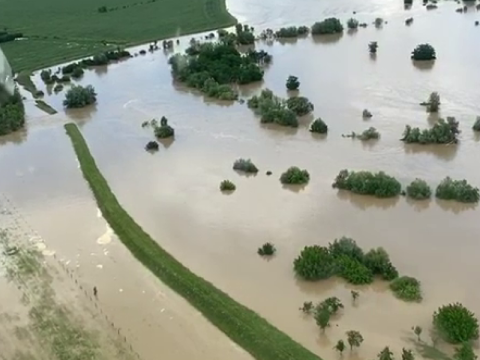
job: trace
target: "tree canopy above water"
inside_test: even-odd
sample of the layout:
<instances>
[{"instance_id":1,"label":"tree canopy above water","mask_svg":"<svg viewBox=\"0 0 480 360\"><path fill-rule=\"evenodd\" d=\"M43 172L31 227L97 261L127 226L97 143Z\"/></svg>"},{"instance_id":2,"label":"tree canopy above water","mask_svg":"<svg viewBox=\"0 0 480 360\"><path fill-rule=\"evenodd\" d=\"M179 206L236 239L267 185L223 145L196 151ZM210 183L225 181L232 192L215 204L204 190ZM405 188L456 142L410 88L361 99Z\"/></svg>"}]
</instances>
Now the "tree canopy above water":
<instances>
[{"instance_id":1,"label":"tree canopy above water","mask_svg":"<svg viewBox=\"0 0 480 360\"><path fill-rule=\"evenodd\" d=\"M17 89L14 90L14 94L12 95L8 92L2 84L0 84L0 136L5 135L23 128L25 121L25 114L24 105L20 94Z\"/></svg>"}]
</instances>

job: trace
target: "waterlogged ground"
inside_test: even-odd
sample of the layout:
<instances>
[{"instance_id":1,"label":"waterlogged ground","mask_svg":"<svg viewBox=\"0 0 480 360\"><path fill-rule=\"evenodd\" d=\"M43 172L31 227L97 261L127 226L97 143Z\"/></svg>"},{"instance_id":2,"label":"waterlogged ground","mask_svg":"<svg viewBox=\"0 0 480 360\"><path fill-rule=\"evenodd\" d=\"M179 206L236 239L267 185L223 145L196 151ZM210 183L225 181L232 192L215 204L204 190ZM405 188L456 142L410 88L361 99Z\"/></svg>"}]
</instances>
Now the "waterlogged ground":
<instances>
[{"instance_id":1,"label":"waterlogged ground","mask_svg":"<svg viewBox=\"0 0 480 360\"><path fill-rule=\"evenodd\" d=\"M45 100L60 112L48 118L31 105L29 133L5 140L0 150L0 187L12 205L45 240L51 250L72 269L86 288L98 286L103 310L125 332L134 349L145 359L157 358L159 354L168 354L170 358L243 358L247 356L136 263L106 227L79 172L71 146L60 125L68 119L79 123L98 163L119 198L136 220L178 259L326 359L334 356L332 346L350 329L360 330L366 340L359 351L347 356L362 359L372 358L387 344L397 353L404 347L413 347L410 328L415 324L424 327L426 340L433 310L446 302L461 301L480 316L480 288L471 285L476 282L480 209L436 201L411 203L403 199L381 201L334 191L330 186L334 177L343 168L387 171L405 184L419 176L434 186L447 175L480 185L480 174L475 165L480 153L480 143L471 130L475 117L480 115L478 77L478 30L473 24L480 16L471 6L466 14L455 13L458 3L442 2L437 10L427 11L418 3L404 11L402 2L318 1L257 2L232 0L229 5L232 14L258 28L310 24L327 16L336 16L345 21L356 11L356 19L370 23L378 16L389 22L377 30L373 25L337 39L313 40L309 38L288 44L260 45L275 56L262 84L242 89L243 96L249 96L265 86L286 97L284 82L289 74L300 77L302 93L315 104L315 116L321 116L330 127L327 138L313 136L306 129L312 118L303 118L299 130L286 130L262 126L245 105L215 103L172 83L166 55L161 51L88 72L80 83L93 85L99 94L99 103L93 108L63 114L61 105L63 94L47 96ZM424 291L423 304L407 304L395 299L382 283L357 289L361 294L357 306L350 305L350 286L335 280L310 285L293 278L292 261L306 244L325 244L340 236L352 236L364 248L384 246L401 273L421 279ZM454 116L461 122L461 143L457 146L433 147L405 146L399 139L406 124L428 128L434 121L418 103L425 100L431 91L439 91L442 102L440 116ZM335 295L345 303L345 311L322 336L311 318L304 317L297 309L305 300L316 301ZM175 142L163 145L157 154L146 153L142 147L153 137L150 129L141 129L141 122L165 115L176 130ZM280 173L293 164L310 170L311 184L297 192L282 188L278 180ZM429 41L437 49L438 59L433 66L418 68L408 58L414 46ZM251 158L262 171L255 177L243 177L230 170L234 160L240 157ZM365 144L340 137L346 133L362 131L372 125L382 134L378 142ZM256 256L256 248L268 240L276 244L279 254L268 262ZM237 191L228 197L217 190L221 180L229 178L237 184ZM367 43L375 40L380 45L376 59L369 57ZM364 122L360 113L367 107L375 116ZM403 21L413 15L414 23L408 28Z\"/></svg>"}]
</instances>

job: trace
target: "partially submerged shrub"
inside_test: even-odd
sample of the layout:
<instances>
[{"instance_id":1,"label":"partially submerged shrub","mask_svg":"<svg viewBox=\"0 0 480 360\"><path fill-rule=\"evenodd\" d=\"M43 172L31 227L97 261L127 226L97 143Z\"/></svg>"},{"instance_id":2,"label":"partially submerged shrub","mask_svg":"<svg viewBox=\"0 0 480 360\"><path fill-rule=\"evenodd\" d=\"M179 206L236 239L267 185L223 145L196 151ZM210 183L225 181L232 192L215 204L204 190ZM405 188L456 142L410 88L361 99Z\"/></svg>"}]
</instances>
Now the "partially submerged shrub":
<instances>
[{"instance_id":1,"label":"partially submerged shrub","mask_svg":"<svg viewBox=\"0 0 480 360\"><path fill-rule=\"evenodd\" d=\"M454 200L465 203L475 203L479 201L480 197L480 193L478 188L471 185L465 180L454 180L449 177L444 178L436 189L435 196L440 199L445 200Z\"/></svg>"},{"instance_id":2,"label":"partially submerged shrub","mask_svg":"<svg viewBox=\"0 0 480 360\"><path fill-rule=\"evenodd\" d=\"M381 198L394 197L400 194L401 190L401 184L394 178L382 172L374 173L366 171L362 171L354 172L355 171L342 170L337 176L333 185L334 188L351 191L358 194L367 195L372 195Z\"/></svg>"},{"instance_id":3,"label":"partially submerged shrub","mask_svg":"<svg viewBox=\"0 0 480 360\"><path fill-rule=\"evenodd\" d=\"M390 281L398 277L398 272L394 265L391 262L388 254L385 249L380 247L375 249L372 249L365 254L363 262L368 269L376 276L380 276L384 280Z\"/></svg>"},{"instance_id":4,"label":"partially submerged shrub","mask_svg":"<svg viewBox=\"0 0 480 360\"><path fill-rule=\"evenodd\" d=\"M367 109L364 109L362 113L362 117L365 118L371 118L373 116L371 112Z\"/></svg>"},{"instance_id":5,"label":"partially submerged shrub","mask_svg":"<svg viewBox=\"0 0 480 360\"><path fill-rule=\"evenodd\" d=\"M294 261L294 272L300 277L306 280L312 281L330 278L335 274L335 261L327 248L315 245L313 246L306 246Z\"/></svg>"},{"instance_id":6,"label":"partially submerged shrub","mask_svg":"<svg viewBox=\"0 0 480 360\"><path fill-rule=\"evenodd\" d=\"M378 28L382 26L384 21L383 20L382 18L376 18L374 22L375 26Z\"/></svg>"},{"instance_id":7,"label":"partially submerged shrub","mask_svg":"<svg viewBox=\"0 0 480 360\"><path fill-rule=\"evenodd\" d=\"M74 85L67 91L65 99L63 103L67 108L80 108L96 103L96 93L94 89L90 84L85 87L78 85Z\"/></svg>"},{"instance_id":8,"label":"partially submerged shrub","mask_svg":"<svg viewBox=\"0 0 480 360\"><path fill-rule=\"evenodd\" d=\"M362 249L357 245L356 241L347 237L343 237L339 239L335 239L333 243L329 243L328 248L332 256L337 259L343 256L346 256L352 259L362 262L364 261L364 253Z\"/></svg>"},{"instance_id":9,"label":"partially submerged shrub","mask_svg":"<svg viewBox=\"0 0 480 360\"><path fill-rule=\"evenodd\" d=\"M378 47L378 43L375 41L371 42L370 41L369 46L368 44L370 54L376 54L377 52Z\"/></svg>"},{"instance_id":10,"label":"partially submerged shrub","mask_svg":"<svg viewBox=\"0 0 480 360\"><path fill-rule=\"evenodd\" d=\"M298 90L300 83L298 79L298 77L290 75L287 80L286 83L286 88L291 91Z\"/></svg>"},{"instance_id":11,"label":"partially submerged shrub","mask_svg":"<svg viewBox=\"0 0 480 360\"><path fill-rule=\"evenodd\" d=\"M407 143L432 144L443 144L458 143L457 135L461 132L458 128L459 124L457 120L453 117L447 117L447 120L441 119L431 128L421 130L419 127L413 128L407 124L406 126L401 140Z\"/></svg>"},{"instance_id":12,"label":"partially submerged shrub","mask_svg":"<svg viewBox=\"0 0 480 360\"><path fill-rule=\"evenodd\" d=\"M146 144L145 149L148 151L155 151L159 149L159 144L155 141L150 141Z\"/></svg>"},{"instance_id":13,"label":"partially submerged shrub","mask_svg":"<svg viewBox=\"0 0 480 360\"><path fill-rule=\"evenodd\" d=\"M236 188L235 184L229 180L223 180L220 185L220 190L223 191L234 191Z\"/></svg>"},{"instance_id":14,"label":"partially submerged shrub","mask_svg":"<svg viewBox=\"0 0 480 360\"><path fill-rule=\"evenodd\" d=\"M316 312L324 310L328 311L331 315L333 315L337 314L339 310L344 308L344 306L338 297L329 297L318 304L315 309Z\"/></svg>"},{"instance_id":15,"label":"partially submerged shrub","mask_svg":"<svg viewBox=\"0 0 480 360\"><path fill-rule=\"evenodd\" d=\"M17 88L15 88L13 95L9 93L0 82L0 136L8 134L23 128L25 124L25 110L22 98Z\"/></svg>"},{"instance_id":16,"label":"partially submerged shrub","mask_svg":"<svg viewBox=\"0 0 480 360\"><path fill-rule=\"evenodd\" d=\"M317 22L312 25L311 30L312 35L321 35L341 33L343 32L343 26L338 18L328 18L320 22Z\"/></svg>"},{"instance_id":17,"label":"partially submerged shrub","mask_svg":"<svg viewBox=\"0 0 480 360\"><path fill-rule=\"evenodd\" d=\"M297 116L303 116L313 111L314 107L314 106L308 99L308 98L301 96L297 96L299 97L292 97L288 99L286 103L289 110L293 111Z\"/></svg>"},{"instance_id":18,"label":"partially submerged shrub","mask_svg":"<svg viewBox=\"0 0 480 360\"><path fill-rule=\"evenodd\" d=\"M308 183L310 178L309 174L307 170L301 170L300 168L293 166L288 169L281 175L280 180L282 184L289 185L299 185L306 184Z\"/></svg>"},{"instance_id":19,"label":"partially submerged shrub","mask_svg":"<svg viewBox=\"0 0 480 360\"><path fill-rule=\"evenodd\" d=\"M56 84L53 89L54 92L57 93L62 91L64 87L62 84Z\"/></svg>"},{"instance_id":20,"label":"partially submerged shrub","mask_svg":"<svg viewBox=\"0 0 480 360\"><path fill-rule=\"evenodd\" d=\"M359 261L347 256L343 255L337 259L337 263L338 275L344 279L348 282L355 285L360 285L369 284L373 282L373 275L371 271L363 264Z\"/></svg>"},{"instance_id":21,"label":"partially submerged shrub","mask_svg":"<svg viewBox=\"0 0 480 360\"><path fill-rule=\"evenodd\" d=\"M83 68L79 67L76 67L73 71L71 75L72 78L77 79L78 79L83 76L84 72Z\"/></svg>"},{"instance_id":22,"label":"partially submerged shrub","mask_svg":"<svg viewBox=\"0 0 480 360\"><path fill-rule=\"evenodd\" d=\"M473 313L460 303L455 303L442 306L433 314L433 326L440 336L446 341L455 344L477 340L479 337L479 327L477 319Z\"/></svg>"},{"instance_id":23,"label":"partially submerged shrub","mask_svg":"<svg viewBox=\"0 0 480 360\"><path fill-rule=\"evenodd\" d=\"M256 173L258 172L258 168L254 165L250 159L239 159L234 162L233 169L239 171L241 171L247 173Z\"/></svg>"},{"instance_id":24,"label":"partially submerged shrub","mask_svg":"<svg viewBox=\"0 0 480 360\"><path fill-rule=\"evenodd\" d=\"M309 301L311 302L304 302L302 307L300 309L303 313L308 314L310 314L314 309L313 302Z\"/></svg>"},{"instance_id":25,"label":"partially submerged shrub","mask_svg":"<svg viewBox=\"0 0 480 360\"><path fill-rule=\"evenodd\" d=\"M410 198L417 200L422 200L429 199L431 196L431 189L429 185L423 180L417 178L408 185L406 189L406 195Z\"/></svg>"},{"instance_id":26,"label":"partially submerged shrub","mask_svg":"<svg viewBox=\"0 0 480 360\"><path fill-rule=\"evenodd\" d=\"M276 250L275 246L272 243L268 242L264 244L257 250L257 253L262 256L270 256L275 254Z\"/></svg>"},{"instance_id":27,"label":"partially submerged shrub","mask_svg":"<svg viewBox=\"0 0 480 360\"><path fill-rule=\"evenodd\" d=\"M476 120L472 128L475 131L480 132L480 116L477 116Z\"/></svg>"},{"instance_id":28,"label":"partially submerged shrub","mask_svg":"<svg viewBox=\"0 0 480 360\"><path fill-rule=\"evenodd\" d=\"M316 118L312 123L310 127L310 132L322 134L326 134L328 131L328 127L324 121L320 118Z\"/></svg>"},{"instance_id":29,"label":"partially submerged shrub","mask_svg":"<svg viewBox=\"0 0 480 360\"><path fill-rule=\"evenodd\" d=\"M421 105L425 105L427 107L427 111L431 113L435 113L439 111L440 101L440 97L438 93L439 92L432 92L429 97L428 101L426 102L421 103Z\"/></svg>"},{"instance_id":30,"label":"partially submerged shrub","mask_svg":"<svg viewBox=\"0 0 480 360\"><path fill-rule=\"evenodd\" d=\"M357 138L363 141L374 140L376 140L380 138L380 134L379 133L374 127L370 127L362 132L362 133L358 135L354 133L353 134L352 138Z\"/></svg>"},{"instance_id":31,"label":"partially submerged shrub","mask_svg":"<svg viewBox=\"0 0 480 360\"><path fill-rule=\"evenodd\" d=\"M420 283L418 280L412 277L403 276L391 281L390 288L398 298L407 301L414 301L418 302L422 300L422 295Z\"/></svg>"},{"instance_id":32,"label":"partially submerged shrub","mask_svg":"<svg viewBox=\"0 0 480 360\"><path fill-rule=\"evenodd\" d=\"M435 60L436 58L436 53L434 47L427 43L418 45L414 50L413 50L411 58L414 60L419 61L424 61Z\"/></svg>"},{"instance_id":33,"label":"partially submerged shrub","mask_svg":"<svg viewBox=\"0 0 480 360\"><path fill-rule=\"evenodd\" d=\"M261 116L261 123L275 123L282 126L294 127L298 127L298 121L295 114L292 110L288 109L285 101L277 96L274 95L272 91L268 89L263 89L260 95L256 95L249 99L247 103L248 107L252 109Z\"/></svg>"},{"instance_id":34,"label":"partially submerged shrub","mask_svg":"<svg viewBox=\"0 0 480 360\"><path fill-rule=\"evenodd\" d=\"M354 19L355 18L350 18L347 22L347 27L350 29L357 29L359 25L359 24L358 20Z\"/></svg>"},{"instance_id":35,"label":"partially submerged shrub","mask_svg":"<svg viewBox=\"0 0 480 360\"><path fill-rule=\"evenodd\" d=\"M173 128L169 125L168 124L168 120L166 117L162 116L160 123L160 126L156 125L154 127L154 133L157 138L162 139L173 137L175 133Z\"/></svg>"}]
</instances>

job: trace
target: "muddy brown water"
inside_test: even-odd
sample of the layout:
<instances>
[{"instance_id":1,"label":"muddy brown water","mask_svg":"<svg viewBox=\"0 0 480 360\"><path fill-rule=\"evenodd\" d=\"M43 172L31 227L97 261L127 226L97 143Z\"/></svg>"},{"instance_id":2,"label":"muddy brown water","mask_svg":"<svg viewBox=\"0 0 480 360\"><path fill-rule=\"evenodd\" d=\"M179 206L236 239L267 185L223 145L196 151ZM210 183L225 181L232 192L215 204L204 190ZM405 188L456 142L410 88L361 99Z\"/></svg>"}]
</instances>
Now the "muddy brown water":
<instances>
[{"instance_id":1,"label":"muddy brown water","mask_svg":"<svg viewBox=\"0 0 480 360\"><path fill-rule=\"evenodd\" d=\"M480 16L471 6L466 14L455 13L458 3L442 2L437 10L428 11L418 2L408 11L397 1L310 1L260 2L231 0L228 7L239 20L260 28L308 24L332 15L345 21L352 16L371 25L350 34L346 32L340 39L304 39L284 44L259 44L275 57L261 84L241 89L245 97L267 87L286 97L284 83L289 74L300 77L300 93L315 103L314 117L322 117L330 127L327 138L313 136L306 128L314 116L303 118L299 129L287 130L262 126L245 104L212 102L172 82L165 53L160 51L86 73L80 84L92 84L100 95L96 107L64 113L61 105L64 93L46 96L46 101L61 113L48 117L29 105L29 133L2 139L0 150L0 188L51 248L78 273L87 286L97 285L104 308L131 337L134 347L147 360L169 353L170 358L243 357L247 356L136 263L106 227L79 172L71 146L60 125L67 120L78 122L104 175L127 210L159 243L187 266L263 316L326 360L334 356L332 346L349 328L361 331L366 341L352 357L372 358L387 344L396 352L409 345L410 329L414 324L429 328L433 310L446 302L461 301L480 316L480 290L474 284L480 272L477 262L480 209L437 200L412 203L404 199L380 200L333 191L330 184L340 169L384 170L406 184L418 176L435 186L447 175L480 185L480 174L475 165L480 153L480 144L471 129L476 116L480 115L478 73L480 30L473 25ZM357 307L350 305L350 286L335 280L311 284L295 280L291 264L304 245L327 243L341 236L351 236L364 248L384 246L401 273L421 279L425 297L421 305L401 303L381 283L359 288L361 294ZM441 116L456 116L462 130L459 146L405 146L399 139L406 124L428 128L434 121L419 104L433 91L441 93ZM304 300L318 301L328 296L338 296L347 307L323 336L311 319L306 318L297 310ZM165 115L176 130L176 138L153 155L142 150L145 143L153 138L150 128L141 129L141 122ZM293 164L309 170L312 180L301 192L283 188L278 181L280 173ZM429 41L437 49L438 59L432 66L415 66L408 57L415 45ZM240 157L251 158L261 170L256 177L244 177L230 170L234 160ZM381 134L381 140L367 144L342 138L341 134L364 130L373 125ZM268 240L276 244L279 254L269 262L256 255L256 248ZM225 178L237 183L237 191L228 197L219 193L218 184ZM379 48L376 58L369 57L367 43L377 40ZM389 22L379 29L370 24L378 16ZM363 120L361 114L365 107L373 113L373 119ZM405 27L404 20L412 15L415 23ZM170 310L175 316L163 316Z\"/></svg>"}]
</instances>

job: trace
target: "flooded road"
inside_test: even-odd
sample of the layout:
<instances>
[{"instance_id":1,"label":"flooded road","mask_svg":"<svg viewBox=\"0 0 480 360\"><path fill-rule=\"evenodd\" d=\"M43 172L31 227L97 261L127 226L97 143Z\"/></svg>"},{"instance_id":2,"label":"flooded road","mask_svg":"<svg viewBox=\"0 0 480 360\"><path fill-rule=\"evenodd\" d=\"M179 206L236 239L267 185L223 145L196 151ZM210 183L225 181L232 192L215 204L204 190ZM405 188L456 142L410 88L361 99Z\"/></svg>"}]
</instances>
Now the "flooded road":
<instances>
[{"instance_id":1,"label":"flooded road","mask_svg":"<svg viewBox=\"0 0 480 360\"><path fill-rule=\"evenodd\" d=\"M409 347L410 328L416 324L428 329L433 311L440 305L458 300L480 315L480 289L472 285L478 276L477 255L480 250L480 209L439 201L411 203L403 199L379 200L337 192L330 185L340 169L384 171L398 178L404 185L419 176L434 186L447 175L480 186L480 174L475 165L480 153L480 143L470 128L480 112L478 78L480 28L473 26L480 15L473 7L463 14L456 13L457 4L446 1L430 12L417 3L407 11L399 1L311 1L262 2L230 0L229 9L237 18L259 29L308 24L333 15L345 21L352 16L371 24L377 16L388 22L379 30L372 25L337 39L315 40L310 37L288 44L258 45L273 55L273 64L267 69L263 84L241 90L246 97L267 86L278 95L286 96L285 81L290 74L300 77L300 94L308 97L315 105L314 117L321 117L330 126L327 138L318 138L307 131L313 117L302 119L299 129L287 130L262 126L245 104L217 104L172 83L166 55L161 51L86 73L80 84L92 84L98 92L98 104L92 109L62 113L63 93L45 98L60 113L52 117L40 117L32 109L28 133L15 142L4 139L0 151L0 188L59 257L69 262L86 284L99 286L104 308L132 338L133 347L147 359L179 350L178 358L246 357L225 338L204 321L191 328L196 312L184 304L176 311L177 327L164 326L161 292L176 297L150 276L109 233L77 168L72 148L60 125L69 118L79 124L100 167L120 201L141 226L180 261L326 359L334 357L332 347L350 329L359 330L366 340L353 357L372 358L386 345L398 354L402 347ZM360 301L355 308L350 303L350 286L337 280L310 284L294 280L292 262L305 245L326 244L341 236L351 236L364 248L384 246L401 273L421 279L425 298L421 304L406 304L394 298L383 283L360 288ZM399 140L406 124L428 128L434 121L419 104L433 91L439 91L442 101L440 116L456 116L462 131L459 146L434 147L406 146ZM319 301L329 296L338 296L346 306L342 316L322 336L312 319L304 318L297 308L305 301ZM154 154L145 153L142 146L154 137L150 129L141 127L141 122L165 115L176 132L175 141ZM283 188L277 178L292 164L309 170L312 181L299 193ZM413 65L409 56L416 44L431 42L439 58L430 69ZM254 177L242 177L231 170L235 158L251 158L261 171ZM367 144L340 136L346 133L363 131L372 125L381 133L381 140ZM277 256L269 262L258 257L255 250L267 240L276 244ZM227 197L217 190L222 179L231 179L237 186L235 193ZM180 352L187 348L184 337L167 348L167 344L181 334L191 338L191 350L203 345L204 353ZM378 55L372 60L366 45L371 41L379 42ZM362 110L367 108L374 114L370 120L362 120ZM414 23L408 27L403 21L414 16Z\"/></svg>"}]
</instances>

